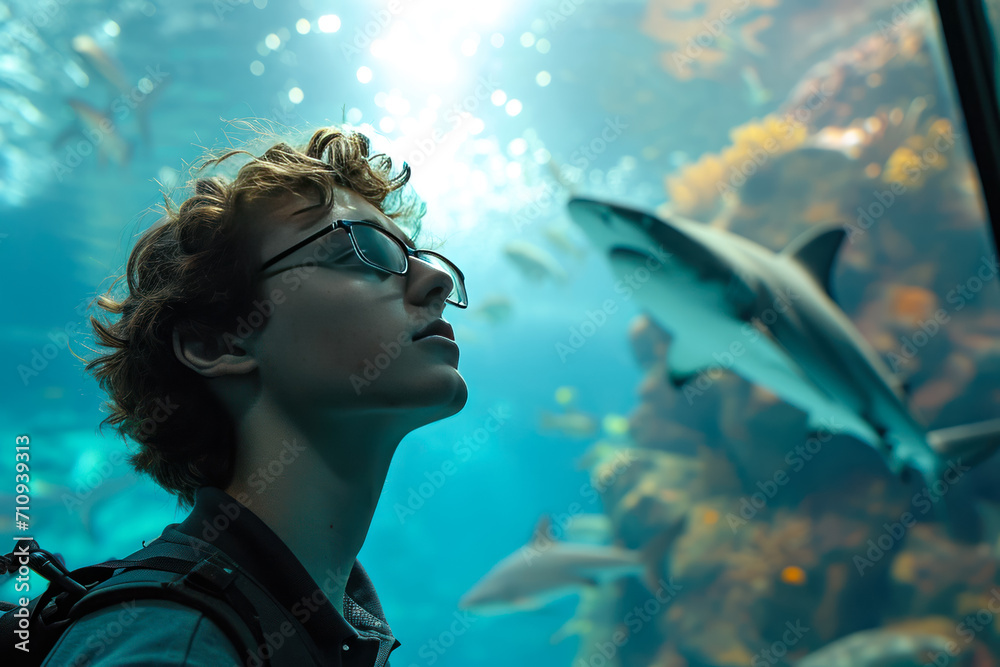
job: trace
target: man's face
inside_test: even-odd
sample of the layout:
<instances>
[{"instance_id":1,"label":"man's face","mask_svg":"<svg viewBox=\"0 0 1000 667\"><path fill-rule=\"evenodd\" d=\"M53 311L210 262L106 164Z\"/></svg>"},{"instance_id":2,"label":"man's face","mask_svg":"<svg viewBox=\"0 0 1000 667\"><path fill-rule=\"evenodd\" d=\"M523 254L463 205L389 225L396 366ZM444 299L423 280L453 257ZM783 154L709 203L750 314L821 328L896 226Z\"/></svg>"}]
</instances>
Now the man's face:
<instances>
[{"instance_id":1,"label":"man's face","mask_svg":"<svg viewBox=\"0 0 1000 667\"><path fill-rule=\"evenodd\" d=\"M259 364L260 383L285 407L293 411L306 411L314 417L347 416L359 411L390 412L409 429L457 413L469 398L466 383L458 371L459 351L457 345L437 337L412 341L413 335L441 315L453 282L447 273L412 257L404 277L381 271L363 263L353 251L346 229L339 229L295 251L261 273L258 293L275 304L273 313L250 344ZM335 185L332 207L323 208L318 193L286 194L262 204L251 215L251 225L258 242L256 260L258 266L338 219L366 220L378 223L410 247L411 241L391 220L357 192Z\"/></svg>"}]
</instances>

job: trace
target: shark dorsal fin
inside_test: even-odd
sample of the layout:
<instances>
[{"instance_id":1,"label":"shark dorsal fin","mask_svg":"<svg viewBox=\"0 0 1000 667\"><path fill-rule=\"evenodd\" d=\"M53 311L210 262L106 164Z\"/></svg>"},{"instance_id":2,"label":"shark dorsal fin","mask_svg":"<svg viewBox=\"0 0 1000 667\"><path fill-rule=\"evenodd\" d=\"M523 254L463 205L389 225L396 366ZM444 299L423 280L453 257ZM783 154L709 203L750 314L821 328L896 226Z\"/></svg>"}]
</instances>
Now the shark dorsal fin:
<instances>
[{"instance_id":1,"label":"shark dorsal fin","mask_svg":"<svg viewBox=\"0 0 1000 667\"><path fill-rule=\"evenodd\" d=\"M545 544L551 543L550 530L551 522L548 515L542 515L533 531L531 539L532 545Z\"/></svg>"},{"instance_id":2,"label":"shark dorsal fin","mask_svg":"<svg viewBox=\"0 0 1000 667\"><path fill-rule=\"evenodd\" d=\"M832 267L838 251L846 234L844 227L827 225L812 228L803 233L789 244L781 253L798 261L826 292L829 296Z\"/></svg>"}]
</instances>

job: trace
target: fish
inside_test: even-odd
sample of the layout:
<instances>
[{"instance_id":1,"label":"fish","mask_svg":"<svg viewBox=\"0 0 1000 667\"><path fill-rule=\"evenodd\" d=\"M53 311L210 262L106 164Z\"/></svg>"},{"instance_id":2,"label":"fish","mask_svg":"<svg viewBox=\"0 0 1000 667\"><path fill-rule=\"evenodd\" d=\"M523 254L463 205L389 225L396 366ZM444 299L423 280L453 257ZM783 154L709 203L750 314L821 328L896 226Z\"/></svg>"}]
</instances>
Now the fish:
<instances>
[{"instance_id":1,"label":"fish","mask_svg":"<svg viewBox=\"0 0 1000 667\"><path fill-rule=\"evenodd\" d=\"M571 406L577 401L579 391L575 387L569 386L562 386L556 389L554 396L556 402L563 406Z\"/></svg>"},{"instance_id":2,"label":"fish","mask_svg":"<svg viewBox=\"0 0 1000 667\"><path fill-rule=\"evenodd\" d=\"M494 325L502 323L506 321L510 318L513 308L513 302L506 294L496 294L484 298L476 308L472 311L472 315L489 323Z\"/></svg>"},{"instance_id":3,"label":"fish","mask_svg":"<svg viewBox=\"0 0 1000 667\"><path fill-rule=\"evenodd\" d=\"M131 87L128 82L123 69L119 63L114 59L90 36L81 34L74 37L71 42L72 49L91 67L107 81L111 86L124 95L128 95L131 91Z\"/></svg>"},{"instance_id":4,"label":"fish","mask_svg":"<svg viewBox=\"0 0 1000 667\"><path fill-rule=\"evenodd\" d=\"M553 532L550 519L544 515L540 520L530 541L499 562L459 600L458 607L483 616L505 614L538 609L569 594L580 592L583 587L598 586L629 575L641 576L652 592L662 589L666 583L664 561L669 550L686 528L686 519L681 517L639 551L621 547L571 543L550 539Z\"/></svg>"},{"instance_id":5,"label":"fish","mask_svg":"<svg viewBox=\"0 0 1000 667\"><path fill-rule=\"evenodd\" d=\"M82 100L71 98L68 102L84 129L84 134L86 141L95 148L102 163L108 161L120 166L127 165L131 159L132 147L122 136L108 113L103 112ZM72 131L67 131L56 141L57 145L63 143L73 136Z\"/></svg>"},{"instance_id":6,"label":"fish","mask_svg":"<svg viewBox=\"0 0 1000 667\"><path fill-rule=\"evenodd\" d=\"M571 410L561 413L542 411L539 422L539 429L543 432L557 432L566 436L578 438L588 438L596 435L600 428L600 424L594 416L584 412L575 410Z\"/></svg>"},{"instance_id":7,"label":"fish","mask_svg":"<svg viewBox=\"0 0 1000 667\"><path fill-rule=\"evenodd\" d=\"M689 382L710 369L726 369L767 390L806 413L811 433L852 435L880 453L889 470L906 482L917 472L929 486L942 478L950 465L973 466L991 456L1000 444L1000 418L928 432L905 407L903 386L830 295L830 273L846 231L840 225L815 225L777 253L729 231L672 216L666 219L623 205L576 197L568 202L569 215L608 257L614 274L630 284L638 303L674 337L668 353L668 379L676 387L697 392ZM954 485L934 506L956 540L977 541L981 526L960 485Z\"/></svg>"},{"instance_id":8,"label":"fish","mask_svg":"<svg viewBox=\"0 0 1000 667\"><path fill-rule=\"evenodd\" d=\"M568 228L562 225L551 225L543 228L542 233L549 242L563 253L576 259L582 259L586 253L586 248L582 247L570 238Z\"/></svg>"},{"instance_id":9,"label":"fish","mask_svg":"<svg viewBox=\"0 0 1000 667\"><path fill-rule=\"evenodd\" d=\"M740 72L741 78L745 85L747 98L750 104L755 107L761 106L772 99L772 93L764 87L756 68L750 65L746 65L741 68Z\"/></svg>"},{"instance_id":10,"label":"fish","mask_svg":"<svg viewBox=\"0 0 1000 667\"><path fill-rule=\"evenodd\" d=\"M504 255L518 268L525 277L533 282L540 282L546 279L562 282L567 279L567 274L556 259L546 251L530 242L519 240L514 240L507 243L503 248Z\"/></svg>"},{"instance_id":11,"label":"fish","mask_svg":"<svg viewBox=\"0 0 1000 667\"><path fill-rule=\"evenodd\" d=\"M907 621L881 628L856 632L828 644L793 663L794 667L921 667L932 664L951 664L955 657L949 650L961 645L953 622L938 616ZM941 658L945 659L944 663L935 662ZM942 627L950 624L950 631Z\"/></svg>"},{"instance_id":12,"label":"fish","mask_svg":"<svg viewBox=\"0 0 1000 667\"><path fill-rule=\"evenodd\" d=\"M582 542L594 544L610 544L612 540L612 524L610 518L604 513L585 513L570 516L565 525L563 536L569 541L578 543Z\"/></svg>"}]
</instances>

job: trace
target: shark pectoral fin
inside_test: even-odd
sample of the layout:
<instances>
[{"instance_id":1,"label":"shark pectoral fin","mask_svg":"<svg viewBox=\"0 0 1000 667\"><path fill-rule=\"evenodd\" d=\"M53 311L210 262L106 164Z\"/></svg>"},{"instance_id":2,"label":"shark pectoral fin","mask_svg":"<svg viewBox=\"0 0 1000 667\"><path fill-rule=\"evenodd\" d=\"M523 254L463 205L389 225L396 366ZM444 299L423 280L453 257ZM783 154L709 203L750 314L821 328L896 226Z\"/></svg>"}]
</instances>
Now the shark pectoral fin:
<instances>
[{"instance_id":1,"label":"shark pectoral fin","mask_svg":"<svg viewBox=\"0 0 1000 667\"><path fill-rule=\"evenodd\" d=\"M726 301L730 306L735 317L743 321L750 321L757 301L757 292L747 279L734 273L731 277L726 287L725 296Z\"/></svg>"},{"instance_id":2,"label":"shark pectoral fin","mask_svg":"<svg viewBox=\"0 0 1000 667\"><path fill-rule=\"evenodd\" d=\"M684 339L679 337L674 337L669 344L667 356L668 379L675 388L679 388L692 379L708 369L719 366L717 361L701 349L692 345Z\"/></svg>"},{"instance_id":3,"label":"shark pectoral fin","mask_svg":"<svg viewBox=\"0 0 1000 667\"><path fill-rule=\"evenodd\" d=\"M993 419L980 422L935 430L927 433L927 442L942 459L958 459L964 465L975 466L992 456L1000 446L1000 419Z\"/></svg>"},{"instance_id":4,"label":"shark pectoral fin","mask_svg":"<svg viewBox=\"0 0 1000 667\"><path fill-rule=\"evenodd\" d=\"M668 552L686 528L687 516L681 516L672 523L669 527L654 538L642 548L640 556L642 562L645 566L645 575L644 582L651 592L657 593L667 583L663 581L666 574L669 579L669 570L664 565ZM673 591L667 590L667 594L672 596Z\"/></svg>"},{"instance_id":5,"label":"shark pectoral fin","mask_svg":"<svg viewBox=\"0 0 1000 667\"><path fill-rule=\"evenodd\" d=\"M808 230L795 239L780 253L798 261L826 292L830 295L830 278L834 262L838 251L846 234L845 229L841 225L833 226L826 225L812 228Z\"/></svg>"},{"instance_id":6,"label":"shark pectoral fin","mask_svg":"<svg viewBox=\"0 0 1000 667\"><path fill-rule=\"evenodd\" d=\"M678 372L676 369L672 368L667 372L667 379L675 389L680 389L699 374L695 372Z\"/></svg>"},{"instance_id":7,"label":"shark pectoral fin","mask_svg":"<svg viewBox=\"0 0 1000 667\"><path fill-rule=\"evenodd\" d=\"M940 497L938 513L939 517L945 525L949 535L953 540L970 545L976 544L982 541L985 531L984 523L974 501L972 492L967 485L963 486L959 480L959 483L948 487L947 491Z\"/></svg>"},{"instance_id":8,"label":"shark pectoral fin","mask_svg":"<svg viewBox=\"0 0 1000 667\"><path fill-rule=\"evenodd\" d=\"M543 545L550 545L552 540L549 535L551 531L551 520L547 514L543 514L540 518L534 529L530 542L531 546L536 547Z\"/></svg>"}]
</instances>

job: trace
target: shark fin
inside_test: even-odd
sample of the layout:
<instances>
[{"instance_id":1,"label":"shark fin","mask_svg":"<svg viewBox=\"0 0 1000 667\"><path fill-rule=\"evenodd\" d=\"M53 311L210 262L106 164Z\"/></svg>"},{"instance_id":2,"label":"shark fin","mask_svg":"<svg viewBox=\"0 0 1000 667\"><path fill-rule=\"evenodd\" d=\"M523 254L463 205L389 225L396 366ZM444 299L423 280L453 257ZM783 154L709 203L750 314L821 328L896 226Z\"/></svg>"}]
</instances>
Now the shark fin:
<instances>
[{"instance_id":1,"label":"shark fin","mask_svg":"<svg viewBox=\"0 0 1000 667\"><path fill-rule=\"evenodd\" d=\"M531 545L536 548L540 545L549 546L552 540L549 536L551 529L551 521L548 515L542 515L537 524L532 534Z\"/></svg>"},{"instance_id":2,"label":"shark fin","mask_svg":"<svg viewBox=\"0 0 1000 667\"><path fill-rule=\"evenodd\" d=\"M641 559L646 568L644 582L651 592L657 593L664 585L664 573L665 569L664 563L667 553L686 528L687 516L682 516L676 520L665 530L655 537L641 549Z\"/></svg>"},{"instance_id":3,"label":"shark fin","mask_svg":"<svg viewBox=\"0 0 1000 667\"><path fill-rule=\"evenodd\" d=\"M726 286L725 296L728 303L732 306L733 310L738 318L744 321L750 321L754 307L757 301L757 294L754 288L749 284L748 280L741 276L734 273L730 279Z\"/></svg>"},{"instance_id":4,"label":"shark fin","mask_svg":"<svg viewBox=\"0 0 1000 667\"><path fill-rule=\"evenodd\" d=\"M958 459L962 464L974 466L989 458L1000 446L1000 418L935 430L927 433L927 442L936 453L944 459Z\"/></svg>"},{"instance_id":5,"label":"shark fin","mask_svg":"<svg viewBox=\"0 0 1000 667\"><path fill-rule=\"evenodd\" d=\"M809 229L791 242L781 253L798 261L812 276L828 295L830 294L830 280L833 264L846 233L842 226L820 226Z\"/></svg>"},{"instance_id":6,"label":"shark fin","mask_svg":"<svg viewBox=\"0 0 1000 667\"><path fill-rule=\"evenodd\" d=\"M668 380L675 388L679 388L703 371L718 366L719 362L711 358L704 358L708 356L702 351L689 349L691 344L686 345L680 337L674 337L669 344L667 355Z\"/></svg>"}]
</instances>

